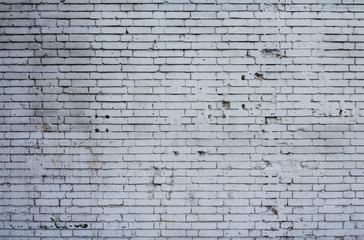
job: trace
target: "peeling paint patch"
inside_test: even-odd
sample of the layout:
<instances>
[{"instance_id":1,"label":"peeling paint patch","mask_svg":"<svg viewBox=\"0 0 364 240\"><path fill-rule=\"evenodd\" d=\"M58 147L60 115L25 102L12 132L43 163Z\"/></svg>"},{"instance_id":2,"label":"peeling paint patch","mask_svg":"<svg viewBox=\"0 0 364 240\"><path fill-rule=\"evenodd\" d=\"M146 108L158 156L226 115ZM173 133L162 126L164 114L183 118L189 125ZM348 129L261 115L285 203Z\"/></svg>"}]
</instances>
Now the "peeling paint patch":
<instances>
[{"instance_id":1,"label":"peeling paint patch","mask_svg":"<svg viewBox=\"0 0 364 240\"><path fill-rule=\"evenodd\" d=\"M46 123L44 125L43 123L41 127L43 131L47 132L51 131L51 125Z\"/></svg>"},{"instance_id":2,"label":"peeling paint patch","mask_svg":"<svg viewBox=\"0 0 364 240\"><path fill-rule=\"evenodd\" d=\"M263 57L279 58L282 56L280 50L278 49L262 49L261 52Z\"/></svg>"}]
</instances>

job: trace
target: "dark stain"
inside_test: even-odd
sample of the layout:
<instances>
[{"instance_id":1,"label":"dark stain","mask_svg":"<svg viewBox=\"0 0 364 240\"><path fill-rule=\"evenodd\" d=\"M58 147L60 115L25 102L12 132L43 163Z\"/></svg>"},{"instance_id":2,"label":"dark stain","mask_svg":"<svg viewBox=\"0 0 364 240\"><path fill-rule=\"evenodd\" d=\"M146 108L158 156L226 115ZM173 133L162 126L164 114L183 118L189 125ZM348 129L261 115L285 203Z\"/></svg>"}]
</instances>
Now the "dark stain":
<instances>
[{"instance_id":1,"label":"dark stain","mask_svg":"<svg viewBox=\"0 0 364 240\"><path fill-rule=\"evenodd\" d=\"M111 117L109 115L105 115L105 118L108 119Z\"/></svg>"},{"instance_id":2,"label":"dark stain","mask_svg":"<svg viewBox=\"0 0 364 240\"><path fill-rule=\"evenodd\" d=\"M57 224L57 220L51 217L51 221L53 222L56 229L68 229L66 225L62 226L60 226Z\"/></svg>"},{"instance_id":3,"label":"dark stain","mask_svg":"<svg viewBox=\"0 0 364 240\"><path fill-rule=\"evenodd\" d=\"M242 109L246 110L246 105L244 104L242 104Z\"/></svg>"},{"instance_id":4,"label":"dark stain","mask_svg":"<svg viewBox=\"0 0 364 240\"><path fill-rule=\"evenodd\" d=\"M95 132L99 132L101 131L97 128L96 127Z\"/></svg>"},{"instance_id":5,"label":"dark stain","mask_svg":"<svg viewBox=\"0 0 364 240\"><path fill-rule=\"evenodd\" d=\"M177 156L181 154L177 151L173 151L174 156Z\"/></svg>"},{"instance_id":6,"label":"dark stain","mask_svg":"<svg viewBox=\"0 0 364 240\"><path fill-rule=\"evenodd\" d=\"M106 129L106 132L109 132L109 129Z\"/></svg>"},{"instance_id":7,"label":"dark stain","mask_svg":"<svg viewBox=\"0 0 364 240\"><path fill-rule=\"evenodd\" d=\"M339 111L339 116L341 117L343 113L343 110L341 108Z\"/></svg>"},{"instance_id":8,"label":"dark stain","mask_svg":"<svg viewBox=\"0 0 364 240\"><path fill-rule=\"evenodd\" d=\"M245 80L246 79L245 75L242 75L241 78L241 80Z\"/></svg>"},{"instance_id":9,"label":"dark stain","mask_svg":"<svg viewBox=\"0 0 364 240\"><path fill-rule=\"evenodd\" d=\"M98 118L98 115L95 115L95 118Z\"/></svg>"},{"instance_id":10,"label":"dark stain","mask_svg":"<svg viewBox=\"0 0 364 240\"><path fill-rule=\"evenodd\" d=\"M48 226L46 225L40 225L40 229L45 229L45 230L51 227Z\"/></svg>"},{"instance_id":11,"label":"dark stain","mask_svg":"<svg viewBox=\"0 0 364 240\"><path fill-rule=\"evenodd\" d=\"M84 229L88 227L88 224L79 224L77 225L73 225L77 228L83 228Z\"/></svg>"},{"instance_id":12,"label":"dark stain","mask_svg":"<svg viewBox=\"0 0 364 240\"><path fill-rule=\"evenodd\" d=\"M268 210L272 211L272 212L274 215L278 215L279 214L278 210L274 207L272 206L270 206L269 205Z\"/></svg>"}]
</instances>

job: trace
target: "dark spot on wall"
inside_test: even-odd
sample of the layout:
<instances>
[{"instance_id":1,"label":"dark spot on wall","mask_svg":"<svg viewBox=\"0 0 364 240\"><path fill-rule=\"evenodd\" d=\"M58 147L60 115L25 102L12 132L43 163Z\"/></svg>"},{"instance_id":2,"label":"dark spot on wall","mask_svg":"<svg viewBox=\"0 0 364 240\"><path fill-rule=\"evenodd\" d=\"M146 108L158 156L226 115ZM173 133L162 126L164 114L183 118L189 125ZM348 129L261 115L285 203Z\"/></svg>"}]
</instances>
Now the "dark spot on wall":
<instances>
[{"instance_id":1,"label":"dark spot on wall","mask_svg":"<svg viewBox=\"0 0 364 240\"><path fill-rule=\"evenodd\" d=\"M222 116L223 119L226 119L226 115L224 113Z\"/></svg>"},{"instance_id":2,"label":"dark spot on wall","mask_svg":"<svg viewBox=\"0 0 364 240\"><path fill-rule=\"evenodd\" d=\"M245 75L242 75L241 78L241 80L245 80L246 79Z\"/></svg>"},{"instance_id":3,"label":"dark spot on wall","mask_svg":"<svg viewBox=\"0 0 364 240\"><path fill-rule=\"evenodd\" d=\"M244 104L242 104L242 109L246 110L246 105Z\"/></svg>"},{"instance_id":4,"label":"dark spot on wall","mask_svg":"<svg viewBox=\"0 0 364 240\"><path fill-rule=\"evenodd\" d=\"M96 127L95 132L99 132L101 131L97 128Z\"/></svg>"},{"instance_id":5,"label":"dark spot on wall","mask_svg":"<svg viewBox=\"0 0 364 240\"><path fill-rule=\"evenodd\" d=\"M105 118L108 119L111 117L109 115L105 115Z\"/></svg>"},{"instance_id":6,"label":"dark spot on wall","mask_svg":"<svg viewBox=\"0 0 364 240\"><path fill-rule=\"evenodd\" d=\"M264 75L262 73L258 72L256 72L255 75L256 79L264 80Z\"/></svg>"},{"instance_id":7,"label":"dark spot on wall","mask_svg":"<svg viewBox=\"0 0 364 240\"><path fill-rule=\"evenodd\" d=\"M109 129L106 129L106 132L109 132Z\"/></svg>"},{"instance_id":8,"label":"dark spot on wall","mask_svg":"<svg viewBox=\"0 0 364 240\"><path fill-rule=\"evenodd\" d=\"M126 28L126 30L125 34L129 34L128 30Z\"/></svg>"},{"instance_id":9,"label":"dark spot on wall","mask_svg":"<svg viewBox=\"0 0 364 240\"><path fill-rule=\"evenodd\" d=\"M206 152L204 151L198 151L198 153L201 157L202 156L206 155Z\"/></svg>"},{"instance_id":10,"label":"dark spot on wall","mask_svg":"<svg viewBox=\"0 0 364 240\"><path fill-rule=\"evenodd\" d=\"M341 109L339 109L339 116L341 117L343 113L343 110Z\"/></svg>"},{"instance_id":11,"label":"dark spot on wall","mask_svg":"<svg viewBox=\"0 0 364 240\"><path fill-rule=\"evenodd\" d=\"M226 101L222 101L222 105L225 110L229 110L230 108L230 102Z\"/></svg>"},{"instance_id":12,"label":"dark spot on wall","mask_svg":"<svg viewBox=\"0 0 364 240\"><path fill-rule=\"evenodd\" d=\"M95 118L98 118L98 115L95 115Z\"/></svg>"},{"instance_id":13,"label":"dark spot on wall","mask_svg":"<svg viewBox=\"0 0 364 240\"><path fill-rule=\"evenodd\" d=\"M173 151L173 153L176 157L177 156L181 154L177 151Z\"/></svg>"},{"instance_id":14,"label":"dark spot on wall","mask_svg":"<svg viewBox=\"0 0 364 240\"><path fill-rule=\"evenodd\" d=\"M289 156L293 153L291 152L287 152L282 154Z\"/></svg>"}]
</instances>

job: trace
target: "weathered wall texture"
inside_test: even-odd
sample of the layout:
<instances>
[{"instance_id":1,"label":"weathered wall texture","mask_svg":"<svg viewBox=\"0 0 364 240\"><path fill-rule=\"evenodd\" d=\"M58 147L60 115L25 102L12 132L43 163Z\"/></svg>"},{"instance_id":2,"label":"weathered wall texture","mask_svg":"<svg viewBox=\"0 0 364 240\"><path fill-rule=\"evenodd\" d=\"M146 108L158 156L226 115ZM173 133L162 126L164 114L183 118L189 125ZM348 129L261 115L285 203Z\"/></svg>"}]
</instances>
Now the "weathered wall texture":
<instances>
[{"instance_id":1,"label":"weathered wall texture","mask_svg":"<svg viewBox=\"0 0 364 240\"><path fill-rule=\"evenodd\" d=\"M1 29L0 44L1 111L0 202L0 239L225 239L298 239L343 240L364 239L364 0L343 0L0 0Z\"/></svg>"}]
</instances>

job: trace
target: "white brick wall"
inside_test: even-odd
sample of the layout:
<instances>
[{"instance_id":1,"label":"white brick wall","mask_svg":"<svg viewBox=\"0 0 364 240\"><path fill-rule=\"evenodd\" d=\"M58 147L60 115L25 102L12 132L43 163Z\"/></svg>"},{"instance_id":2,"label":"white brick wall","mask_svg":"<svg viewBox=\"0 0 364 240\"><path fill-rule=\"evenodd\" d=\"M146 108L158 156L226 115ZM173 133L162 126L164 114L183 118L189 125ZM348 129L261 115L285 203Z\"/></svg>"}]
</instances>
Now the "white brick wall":
<instances>
[{"instance_id":1,"label":"white brick wall","mask_svg":"<svg viewBox=\"0 0 364 240\"><path fill-rule=\"evenodd\" d=\"M216 240L239 239L364 240L364 0L352 0L0 0L0 107L0 135L1 139L0 172L0 239L159 239L207 239Z\"/></svg>"}]
</instances>

